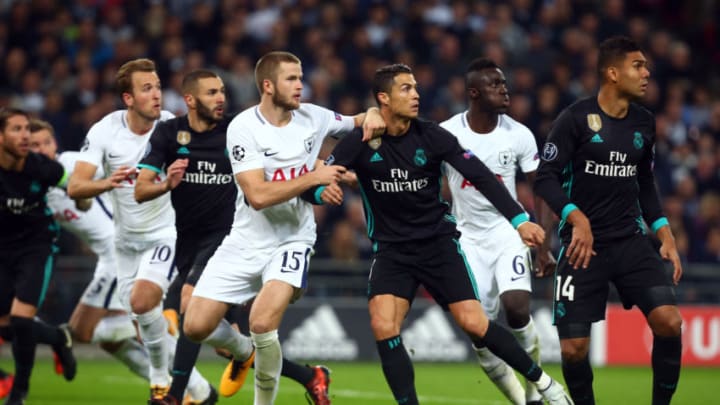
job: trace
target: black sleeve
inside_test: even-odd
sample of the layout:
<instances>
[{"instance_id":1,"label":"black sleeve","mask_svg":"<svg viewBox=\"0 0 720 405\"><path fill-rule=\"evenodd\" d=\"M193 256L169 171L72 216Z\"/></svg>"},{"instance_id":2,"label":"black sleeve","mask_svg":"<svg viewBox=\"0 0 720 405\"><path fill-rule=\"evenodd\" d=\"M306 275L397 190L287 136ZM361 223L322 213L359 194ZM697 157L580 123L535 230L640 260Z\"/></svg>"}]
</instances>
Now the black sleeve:
<instances>
[{"instance_id":1,"label":"black sleeve","mask_svg":"<svg viewBox=\"0 0 720 405\"><path fill-rule=\"evenodd\" d=\"M464 150L460 145L455 136L440 127L435 142L439 147L436 150L441 153L442 159L448 163L465 177L469 181L494 205L503 216L512 222L519 215L524 214L524 210L513 198L505 186L499 182L494 174L488 169L484 163L475 156L468 150Z\"/></svg>"},{"instance_id":2,"label":"black sleeve","mask_svg":"<svg viewBox=\"0 0 720 405\"><path fill-rule=\"evenodd\" d=\"M64 167L58 162L52 159L47 158L43 155L39 155L43 157L42 163L43 183L50 187L57 186L61 186L61 181L64 180L66 173Z\"/></svg>"},{"instance_id":3,"label":"black sleeve","mask_svg":"<svg viewBox=\"0 0 720 405\"><path fill-rule=\"evenodd\" d=\"M158 173L162 172L166 164L167 156L167 148L168 132L171 132L171 127L170 122L159 122L150 137L150 150L147 156L142 159L138 165L138 168L143 168L152 170Z\"/></svg>"},{"instance_id":4,"label":"black sleeve","mask_svg":"<svg viewBox=\"0 0 720 405\"><path fill-rule=\"evenodd\" d=\"M562 216L563 209L572 202L562 188L562 181L561 174L571 160L576 149L576 137L571 110L568 108L563 111L555 121L541 152L541 161L539 165L533 189L534 193L542 198L558 216Z\"/></svg>"},{"instance_id":5,"label":"black sleeve","mask_svg":"<svg viewBox=\"0 0 720 405\"><path fill-rule=\"evenodd\" d=\"M356 158L359 152L364 145L362 143L362 132L356 129L340 140L324 163L326 165L338 165L343 166L347 169L351 169ZM322 205L323 203L318 196L322 191L323 186L313 186L301 194L300 198L314 205Z\"/></svg>"},{"instance_id":6,"label":"black sleeve","mask_svg":"<svg viewBox=\"0 0 720 405\"><path fill-rule=\"evenodd\" d=\"M638 170L639 202L643 217L650 226L663 216L661 205L658 194L652 169L654 157L654 142L655 126L653 121L652 128L653 140L645 145L644 154L643 158L639 163Z\"/></svg>"}]
</instances>

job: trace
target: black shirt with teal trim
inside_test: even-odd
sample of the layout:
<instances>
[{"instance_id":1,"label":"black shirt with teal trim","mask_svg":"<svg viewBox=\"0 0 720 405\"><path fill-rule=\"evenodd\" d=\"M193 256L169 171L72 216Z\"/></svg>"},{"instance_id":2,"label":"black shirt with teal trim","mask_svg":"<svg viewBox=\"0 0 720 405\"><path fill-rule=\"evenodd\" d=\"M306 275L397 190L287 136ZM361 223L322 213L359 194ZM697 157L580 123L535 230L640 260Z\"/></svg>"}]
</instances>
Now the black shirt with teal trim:
<instances>
[{"instance_id":1,"label":"black shirt with teal trim","mask_svg":"<svg viewBox=\"0 0 720 405\"><path fill-rule=\"evenodd\" d=\"M199 134L189 126L187 115L159 122L150 138L151 150L137 167L150 169L156 172L165 171L168 166L178 159L189 159L188 166L181 182L171 193L171 201L176 213L176 226L178 238L215 232L228 232L232 224L237 192L226 148L226 133L230 118L226 117L211 130Z\"/></svg>"},{"instance_id":2,"label":"black shirt with teal trim","mask_svg":"<svg viewBox=\"0 0 720 405\"><path fill-rule=\"evenodd\" d=\"M543 148L534 188L535 193L544 199L557 215L563 218L563 210L569 211L569 204L574 204L589 218L595 242L600 244L627 237L644 231L643 219L654 228L661 222L665 221L656 189L652 169L654 156L655 124L653 115L646 109L635 103L630 103L627 115L621 119L610 117L603 112L594 96L581 100L566 108L557 118ZM565 221L560 222L560 236L566 244L571 240L571 226L565 226Z\"/></svg>"},{"instance_id":3,"label":"black shirt with teal trim","mask_svg":"<svg viewBox=\"0 0 720 405\"><path fill-rule=\"evenodd\" d=\"M441 197L442 176L441 165L444 160L461 173L491 201L506 218L517 221L527 219L523 210L513 199L507 190L478 158L460 146L456 137L435 123L419 120L412 120L408 131L402 136L384 135L369 142L362 142L362 130L358 128L341 140L325 163L343 166L356 172L363 198L369 238L374 241L389 242L402 242L426 239L442 235L451 235L457 233L455 218L450 214L449 206Z\"/></svg>"},{"instance_id":4,"label":"black shirt with teal trim","mask_svg":"<svg viewBox=\"0 0 720 405\"><path fill-rule=\"evenodd\" d=\"M43 155L30 152L27 157L24 166L20 172L0 168L0 250L10 250L36 243L51 243L58 233L58 227L53 219L51 210L47 206L46 194L49 187L56 186L64 180L65 172L61 164Z\"/></svg>"}]
</instances>

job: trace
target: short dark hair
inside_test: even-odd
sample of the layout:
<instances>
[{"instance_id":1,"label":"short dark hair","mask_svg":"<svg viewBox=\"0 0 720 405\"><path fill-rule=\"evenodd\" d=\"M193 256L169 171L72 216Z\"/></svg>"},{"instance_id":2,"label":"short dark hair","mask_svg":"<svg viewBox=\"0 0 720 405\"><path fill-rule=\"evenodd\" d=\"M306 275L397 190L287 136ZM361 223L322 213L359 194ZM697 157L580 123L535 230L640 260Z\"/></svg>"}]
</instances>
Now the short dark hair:
<instances>
[{"instance_id":1,"label":"short dark hair","mask_svg":"<svg viewBox=\"0 0 720 405\"><path fill-rule=\"evenodd\" d=\"M619 61L624 60L627 54L633 52L640 51L641 49L635 41L625 36L615 36L607 39L602 42L599 47L597 66L597 71L602 79L605 70Z\"/></svg>"},{"instance_id":2,"label":"short dark hair","mask_svg":"<svg viewBox=\"0 0 720 405\"><path fill-rule=\"evenodd\" d=\"M412 74L412 69L408 66L399 62L398 64L387 65L377 69L374 75L372 91L376 101L379 104L378 94L382 92L388 93L392 87L395 76L405 73Z\"/></svg>"},{"instance_id":3,"label":"short dark hair","mask_svg":"<svg viewBox=\"0 0 720 405\"><path fill-rule=\"evenodd\" d=\"M210 70L204 69L198 69L190 72L183 77L182 86L182 90L183 94L187 94L193 92L196 88L197 84L200 79L211 78L219 78L218 74Z\"/></svg>"},{"instance_id":4,"label":"short dark hair","mask_svg":"<svg viewBox=\"0 0 720 405\"><path fill-rule=\"evenodd\" d=\"M269 80L274 83L277 81L278 69L281 63L295 63L301 66L301 60L295 55L289 52L281 51L274 51L266 54L259 59L255 67L255 78L257 87L260 95L263 93L262 84L264 80Z\"/></svg>"},{"instance_id":5,"label":"short dark hair","mask_svg":"<svg viewBox=\"0 0 720 405\"><path fill-rule=\"evenodd\" d=\"M24 110L18 108L10 107L0 108L0 132L4 132L8 121L11 117L19 115L26 117L29 121L30 117L29 113Z\"/></svg>"},{"instance_id":6,"label":"short dark hair","mask_svg":"<svg viewBox=\"0 0 720 405\"><path fill-rule=\"evenodd\" d=\"M478 72L485 69L499 69L499 66L492 60L486 57L478 57L471 61L469 65L467 66L465 74L465 82L467 87L470 81L470 77L472 73Z\"/></svg>"}]
</instances>

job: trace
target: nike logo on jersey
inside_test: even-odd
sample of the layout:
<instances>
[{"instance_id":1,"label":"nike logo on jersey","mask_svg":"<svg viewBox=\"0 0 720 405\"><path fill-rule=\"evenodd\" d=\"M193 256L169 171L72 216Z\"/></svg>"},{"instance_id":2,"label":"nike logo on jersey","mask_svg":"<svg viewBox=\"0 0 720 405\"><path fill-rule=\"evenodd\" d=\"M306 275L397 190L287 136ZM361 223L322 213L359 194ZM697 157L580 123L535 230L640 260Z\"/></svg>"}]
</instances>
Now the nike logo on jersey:
<instances>
[{"instance_id":1,"label":"nike logo on jersey","mask_svg":"<svg viewBox=\"0 0 720 405\"><path fill-rule=\"evenodd\" d=\"M520 276L516 277L511 277L511 281L513 282L523 278L523 276Z\"/></svg>"},{"instance_id":2,"label":"nike logo on jersey","mask_svg":"<svg viewBox=\"0 0 720 405\"><path fill-rule=\"evenodd\" d=\"M109 158L113 159L121 157L121 155L117 154L118 155L110 153L108 155Z\"/></svg>"},{"instance_id":3,"label":"nike logo on jersey","mask_svg":"<svg viewBox=\"0 0 720 405\"><path fill-rule=\"evenodd\" d=\"M280 152L275 152L265 151L264 154L264 156L268 157L273 156L279 153Z\"/></svg>"}]
</instances>

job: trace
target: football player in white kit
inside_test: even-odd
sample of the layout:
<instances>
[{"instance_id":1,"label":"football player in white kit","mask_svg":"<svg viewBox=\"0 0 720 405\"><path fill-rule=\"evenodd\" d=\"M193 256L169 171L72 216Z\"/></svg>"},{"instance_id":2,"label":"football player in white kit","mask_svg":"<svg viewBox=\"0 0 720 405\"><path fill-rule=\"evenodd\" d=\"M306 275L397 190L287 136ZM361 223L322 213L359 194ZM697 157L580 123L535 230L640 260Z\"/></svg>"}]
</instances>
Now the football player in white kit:
<instances>
[{"instance_id":1,"label":"football player in white kit","mask_svg":"<svg viewBox=\"0 0 720 405\"><path fill-rule=\"evenodd\" d=\"M61 226L87 243L98 259L92 279L86 288L69 321L69 327L75 340L84 343L95 343L128 366L130 370L144 378L149 379L149 364L147 350L136 339L136 328L120 303L117 294L117 277L114 240L115 236L110 202L102 194L92 199L72 200L62 188L52 187L47 192L47 203L55 218ZM30 119L30 149L60 162L70 176L75 165L79 153L70 151L58 154L58 148L53 129L49 123L41 120ZM99 167L95 179L104 178L104 172Z\"/></svg>"},{"instance_id":2,"label":"football player in white kit","mask_svg":"<svg viewBox=\"0 0 720 405\"><path fill-rule=\"evenodd\" d=\"M452 196L452 211L458 222L458 228L461 232L460 243L474 274L480 299L489 319L496 319L502 303L508 324L516 338L536 363L540 363L539 340L529 309L532 276L530 251L510 224L485 197L455 169L445 163L447 179ZM460 144L484 163L508 189L512 196L517 200L515 176L518 165L532 183L539 162L535 138L528 128L505 114L509 106L509 97L504 74L492 60L479 58L471 62L466 72L466 85L470 108L440 124L458 138ZM526 384L527 393L521 385L511 367L490 352L487 347L475 347L481 366L490 378L513 404L542 404L542 398L533 384Z\"/></svg>"},{"instance_id":3,"label":"football player in white kit","mask_svg":"<svg viewBox=\"0 0 720 405\"><path fill-rule=\"evenodd\" d=\"M298 197L312 186L335 184L318 192L315 198L325 200L328 194L340 190L336 184L346 170L338 166L314 166L325 136L347 132L362 124L369 136L373 128L384 128L384 123L377 112L359 114L353 117L340 115L319 106L300 102L303 85L301 62L296 56L286 52L269 52L256 63L255 76L261 99L260 104L238 114L230 123L227 132L227 146L234 174L239 188L234 221L230 232L208 263L196 286L186 312L184 331L191 340L200 341L206 339L216 327L231 304L242 304L257 295L249 316L251 337L256 349L255 362L255 405L273 404L277 392L282 359L278 328L288 304L299 298L306 285L309 262L316 236L316 228L311 205Z\"/></svg>"},{"instance_id":4,"label":"football player in white kit","mask_svg":"<svg viewBox=\"0 0 720 405\"><path fill-rule=\"evenodd\" d=\"M138 163L149 151L149 139L157 121L172 118L173 114L161 110L161 87L154 62L148 59L136 59L121 65L116 77L116 87L128 109L109 113L90 129L68 185L68 194L73 199L91 198L108 191L111 198L115 224L119 302L137 319L139 332L150 358L150 398L163 397L169 389L170 381L168 366L174 351L175 338L168 333L167 323L162 314L162 298L176 272L174 262L176 233L174 224L175 218L169 194L139 205L134 198L134 186ZM187 388L193 399L204 399L210 395L210 385L194 370ZM101 166L109 176L95 181L95 174Z\"/></svg>"}]
</instances>

